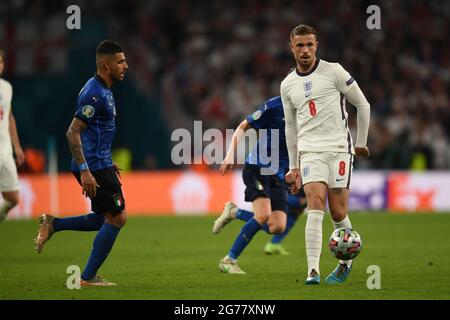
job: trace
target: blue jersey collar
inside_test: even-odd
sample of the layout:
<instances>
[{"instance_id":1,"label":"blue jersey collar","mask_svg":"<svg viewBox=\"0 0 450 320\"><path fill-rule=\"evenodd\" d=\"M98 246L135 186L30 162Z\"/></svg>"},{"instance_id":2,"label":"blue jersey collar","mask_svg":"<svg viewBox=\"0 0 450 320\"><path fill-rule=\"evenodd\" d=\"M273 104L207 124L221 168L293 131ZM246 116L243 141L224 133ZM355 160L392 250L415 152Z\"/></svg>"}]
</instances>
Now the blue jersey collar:
<instances>
[{"instance_id":1,"label":"blue jersey collar","mask_svg":"<svg viewBox=\"0 0 450 320\"><path fill-rule=\"evenodd\" d=\"M109 89L109 88L103 78L101 78L101 76L97 74L96 75L95 73L94 78L96 78L104 88Z\"/></svg>"}]
</instances>

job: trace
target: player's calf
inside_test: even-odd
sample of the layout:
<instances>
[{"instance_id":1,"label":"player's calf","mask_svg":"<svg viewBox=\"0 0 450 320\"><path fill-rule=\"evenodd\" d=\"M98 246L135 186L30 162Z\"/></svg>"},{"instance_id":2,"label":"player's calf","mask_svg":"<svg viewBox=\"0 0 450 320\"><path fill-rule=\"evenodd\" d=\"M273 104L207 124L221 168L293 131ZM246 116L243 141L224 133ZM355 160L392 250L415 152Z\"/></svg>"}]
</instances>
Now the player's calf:
<instances>
[{"instance_id":1,"label":"player's calf","mask_svg":"<svg viewBox=\"0 0 450 320\"><path fill-rule=\"evenodd\" d=\"M12 202L5 199L4 200L0 202L0 223L5 220L10 210L16 206L17 204L17 202Z\"/></svg>"}]
</instances>

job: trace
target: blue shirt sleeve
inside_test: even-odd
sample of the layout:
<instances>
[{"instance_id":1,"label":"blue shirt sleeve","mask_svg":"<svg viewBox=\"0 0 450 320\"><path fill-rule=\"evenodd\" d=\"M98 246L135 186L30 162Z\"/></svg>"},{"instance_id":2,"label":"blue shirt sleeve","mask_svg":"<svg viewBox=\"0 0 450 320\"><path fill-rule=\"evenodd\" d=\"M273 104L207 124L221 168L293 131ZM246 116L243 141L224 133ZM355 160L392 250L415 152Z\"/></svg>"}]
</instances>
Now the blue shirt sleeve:
<instances>
[{"instance_id":1,"label":"blue shirt sleeve","mask_svg":"<svg viewBox=\"0 0 450 320\"><path fill-rule=\"evenodd\" d=\"M270 113L268 108L267 105L262 105L264 106L259 107L256 111L246 117L247 122L255 129L267 128L270 121Z\"/></svg>"},{"instance_id":2,"label":"blue shirt sleeve","mask_svg":"<svg viewBox=\"0 0 450 320\"><path fill-rule=\"evenodd\" d=\"M103 107L103 102L104 98L99 95L91 94L89 93L79 97L77 101L77 109L74 116L75 117L83 121L88 124L92 123L94 119L96 119L98 115L101 111Z\"/></svg>"}]
</instances>

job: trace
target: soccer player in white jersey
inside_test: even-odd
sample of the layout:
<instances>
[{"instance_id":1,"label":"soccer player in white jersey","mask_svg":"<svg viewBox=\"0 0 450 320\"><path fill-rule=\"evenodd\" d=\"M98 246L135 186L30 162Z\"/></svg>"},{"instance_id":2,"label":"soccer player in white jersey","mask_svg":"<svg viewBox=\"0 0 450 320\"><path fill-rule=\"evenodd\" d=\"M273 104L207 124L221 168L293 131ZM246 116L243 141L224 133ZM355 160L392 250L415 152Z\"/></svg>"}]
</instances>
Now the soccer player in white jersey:
<instances>
[{"instance_id":1,"label":"soccer player in white jersey","mask_svg":"<svg viewBox=\"0 0 450 320\"><path fill-rule=\"evenodd\" d=\"M15 119L11 110L12 90L12 85L1 77L4 69L4 62L5 56L4 52L0 49L0 190L3 198L0 202L0 223L5 220L8 213L19 202L19 183L16 164L21 165L24 161L25 157L18 136ZM13 155L13 147L16 158L15 161Z\"/></svg>"},{"instance_id":2,"label":"soccer player in white jersey","mask_svg":"<svg viewBox=\"0 0 450 320\"><path fill-rule=\"evenodd\" d=\"M335 228L352 228L347 212L351 178L354 156L369 157L369 150L366 145L370 118L370 106L355 80L339 63L328 62L315 57L318 44L315 28L305 25L299 25L292 30L290 37L290 47L296 62L296 68L288 74L281 84L281 94L286 124L286 139L289 157L289 171L286 176L286 182L294 188L298 188L301 180L307 198L308 213L305 231L305 236L308 272L305 284L320 284L319 264L322 244L322 223L327 195L332 220ZM352 261L341 261L335 269L326 277L325 282L331 284L344 282L351 271ZM348 117L345 107L346 99L357 108L357 125L358 129L355 147L348 127Z\"/></svg>"}]
</instances>

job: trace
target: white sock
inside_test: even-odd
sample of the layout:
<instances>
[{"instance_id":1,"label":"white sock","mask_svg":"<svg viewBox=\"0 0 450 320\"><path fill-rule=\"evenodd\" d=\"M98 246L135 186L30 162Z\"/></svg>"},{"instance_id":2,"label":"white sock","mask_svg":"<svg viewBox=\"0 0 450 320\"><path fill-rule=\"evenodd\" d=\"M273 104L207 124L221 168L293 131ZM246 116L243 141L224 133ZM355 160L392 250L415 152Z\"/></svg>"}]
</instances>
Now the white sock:
<instances>
[{"instance_id":1,"label":"white sock","mask_svg":"<svg viewBox=\"0 0 450 320\"><path fill-rule=\"evenodd\" d=\"M6 217L8 213L14 206L15 205L7 200L3 199L0 203L0 222L2 222Z\"/></svg>"},{"instance_id":2,"label":"white sock","mask_svg":"<svg viewBox=\"0 0 450 320\"><path fill-rule=\"evenodd\" d=\"M352 225L349 219L348 214L343 220L339 222L332 220L335 229L344 228L352 228ZM339 260L339 263L341 264L345 264L348 266L346 267L351 267L352 263L352 260Z\"/></svg>"},{"instance_id":3,"label":"white sock","mask_svg":"<svg viewBox=\"0 0 450 320\"><path fill-rule=\"evenodd\" d=\"M308 210L307 219L305 229L305 237L306 251L308 267L308 276L311 272L313 268L320 274L319 266L320 258L322 243L322 223L324 215L324 212L320 210Z\"/></svg>"}]
</instances>

